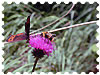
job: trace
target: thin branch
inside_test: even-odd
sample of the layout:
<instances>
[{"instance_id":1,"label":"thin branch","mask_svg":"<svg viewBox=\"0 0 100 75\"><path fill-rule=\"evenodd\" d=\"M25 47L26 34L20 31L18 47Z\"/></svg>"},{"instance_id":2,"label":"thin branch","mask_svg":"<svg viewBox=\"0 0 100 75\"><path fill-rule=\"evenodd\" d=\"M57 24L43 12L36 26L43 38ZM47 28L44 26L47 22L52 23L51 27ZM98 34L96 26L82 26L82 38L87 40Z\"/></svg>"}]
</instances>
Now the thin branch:
<instances>
[{"instance_id":1,"label":"thin branch","mask_svg":"<svg viewBox=\"0 0 100 75\"><path fill-rule=\"evenodd\" d=\"M31 10L27 5L24 5L24 8L27 8L32 14L33 12L32 8Z\"/></svg>"},{"instance_id":2,"label":"thin branch","mask_svg":"<svg viewBox=\"0 0 100 75\"><path fill-rule=\"evenodd\" d=\"M96 23L98 21L90 21L92 22L87 22L79 24L76 24L71 26L60 28L53 30L47 31L50 32L54 32L67 29L77 27L85 25L90 24Z\"/></svg>"},{"instance_id":3,"label":"thin branch","mask_svg":"<svg viewBox=\"0 0 100 75\"><path fill-rule=\"evenodd\" d=\"M77 27L90 24L96 23L98 21L89 21L91 22L80 23L82 24L77 24L66 27L60 28L53 30L48 31L46 32L50 32L50 33L58 31L67 29ZM42 33L37 33L34 35L40 34ZM31 32L31 34L32 34L32 33Z\"/></svg>"},{"instance_id":4,"label":"thin branch","mask_svg":"<svg viewBox=\"0 0 100 75\"><path fill-rule=\"evenodd\" d=\"M64 25L62 26L66 26L70 25L70 22L68 22Z\"/></svg>"},{"instance_id":5,"label":"thin branch","mask_svg":"<svg viewBox=\"0 0 100 75\"><path fill-rule=\"evenodd\" d=\"M75 5L73 4L69 11L64 15L58 19L51 23L39 29L32 32L33 33L35 33L36 32L44 29L51 25L56 23L62 19L69 14Z\"/></svg>"}]
</instances>

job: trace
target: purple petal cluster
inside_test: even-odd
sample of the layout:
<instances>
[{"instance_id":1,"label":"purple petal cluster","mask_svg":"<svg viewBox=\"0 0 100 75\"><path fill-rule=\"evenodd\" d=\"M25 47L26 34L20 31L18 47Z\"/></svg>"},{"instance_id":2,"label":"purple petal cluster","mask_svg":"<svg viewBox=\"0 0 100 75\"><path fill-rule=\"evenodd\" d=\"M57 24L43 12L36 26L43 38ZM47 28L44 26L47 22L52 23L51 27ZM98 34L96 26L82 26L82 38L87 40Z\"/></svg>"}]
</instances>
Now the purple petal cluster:
<instances>
[{"instance_id":1,"label":"purple petal cluster","mask_svg":"<svg viewBox=\"0 0 100 75\"><path fill-rule=\"evenodd\" d=\"M54 49L54 45L55 46L54 42L52 42L48 39L44 37L43 37L39 34L37 35L31 35L30 38L29 43L31 47L35 48L35 50L43 50L44 54L49 56L50 54L50 52L51 54Z\"/></svg>"}]
</instances>

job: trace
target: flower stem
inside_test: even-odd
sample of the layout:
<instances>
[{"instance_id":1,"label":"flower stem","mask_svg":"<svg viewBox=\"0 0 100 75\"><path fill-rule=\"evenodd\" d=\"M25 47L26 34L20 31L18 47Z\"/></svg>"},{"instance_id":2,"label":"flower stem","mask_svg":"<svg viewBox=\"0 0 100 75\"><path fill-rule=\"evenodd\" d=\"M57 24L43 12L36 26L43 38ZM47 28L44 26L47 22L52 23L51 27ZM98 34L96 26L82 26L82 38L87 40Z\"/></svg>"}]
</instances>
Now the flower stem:
<instances>
[{"instance_id":1,"label":"flower stem","mask_svg":"<svg viewBox=\"0 0 100 75\"><path fill-rule=\"evenodd\" d=\"M35 62L33 66L32 72L34 72L36 64L38 63L36 62L40 59L37 57L36 56Z\"/></svg>"}]
</instances>

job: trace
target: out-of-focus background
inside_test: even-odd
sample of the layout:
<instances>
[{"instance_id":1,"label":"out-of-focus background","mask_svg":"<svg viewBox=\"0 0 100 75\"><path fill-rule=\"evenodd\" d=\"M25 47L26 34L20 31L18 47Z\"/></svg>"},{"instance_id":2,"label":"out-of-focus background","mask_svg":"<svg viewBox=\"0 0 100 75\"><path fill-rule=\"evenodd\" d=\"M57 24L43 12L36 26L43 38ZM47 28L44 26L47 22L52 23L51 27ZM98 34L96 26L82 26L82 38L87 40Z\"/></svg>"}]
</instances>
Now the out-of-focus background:
<instances>
[{"instance_id":1,"label":"out-of-focus background","mask_svg":"<svg viewBox=\"0 0 100 75\"><path fill-rule=\"evenodd\" d=\"M95 24L90 24L84 26L72 28L69 29L56 32L53 33L56 34L57 39L56 37L55 41L56 45L56 50L51 54L53 55L48 57L46 56L38 61L38 63L35 69L35 72L47 72L45 73L51 72L55 73L60 72L64 73L65 72L69 72L69 73L73 72L82 73L80 72L85 72L87 73L92 72L97 73L98 71L99 70L95 67L99 64L98 63L96 60L98 56L96 52L97 52L98 48L96 47L96 43L99 41L95 39L98 34L95 30L99 27ZM40 28L58 19L65 14L71 8L72 4L73 3L65 4L63 2L60 4L56 4L55 2L51 4L46 3L44 4L40 4L39 2L35 4L33 4L30 2L27 4L22 3L18 4L14 3L9 4L5 2L4 4L3 2L4 11L3 9L4 19L3 17L4 24L2 27L4 28L4 32L3 34L5 39L2 41L5 41L9 36L10 35L14 35L18 33L24 32L25 28L25 22L27 18L28 15L32 14L31 19L31 32ZM31 72L34 61L35 60L31 53L31 52L33 49L27 46L30 45L24 42L26 42L25 40L23 41L5 44L3 48L4 52L3 59L4 57L4 61L3 63L4 67L3 72L6 73L10 72L14 73L19 72L21 73L26 72ZM96 16L98 12L96 9L98 5L97 3L89 4L88 2L84 4L78 3L77 3L71 12L65 17L57 23L41 31L46 31L48 30L55 29L68 26L66 23L70 22L71 24L69 25L84 23L82 22L95 21L99 19Z\"/></svg>"}]
</instances>

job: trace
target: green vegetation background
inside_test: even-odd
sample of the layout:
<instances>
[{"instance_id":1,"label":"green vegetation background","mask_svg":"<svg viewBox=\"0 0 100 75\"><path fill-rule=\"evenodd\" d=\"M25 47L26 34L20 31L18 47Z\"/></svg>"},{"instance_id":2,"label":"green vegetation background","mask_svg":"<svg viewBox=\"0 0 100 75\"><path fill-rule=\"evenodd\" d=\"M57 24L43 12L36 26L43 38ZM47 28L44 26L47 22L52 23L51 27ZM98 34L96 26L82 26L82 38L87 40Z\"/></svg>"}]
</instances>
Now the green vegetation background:
<instances>
[{"instance_id":1,"label":"green vegetation background","mask_svg":"<svg viewBox=\"0 0 100 75\"><path fill-rule=\"evenodd\" d=\"M95 73L99 71L96 68L97 63L96 59L98 56L96 52L99 49L96 47L96 43L98 42L96 39L97 34L96 29L99 27L95 24L89 24L91 25L80 26L82 27L71 28L66 30L55 32L54 33L58 37L55 39L56 45L56 50L51 54L53 55L48 57L46 56L39 60L35 71L39 73L40 72L51 72L55 73L60 72L64 73L65 72L77 72L79 73L84 72L88 73L92 71L93 72ZM4 33L3 33L5 40L4 38L4 42L9 36L10 35L14 35L18 33L24 32L25 26L25 22L27 18L28 15L32 14L31 21L31 32L40 28L58 19L62 16L71 8L72 4L73 3L65 4L64 3L58 4L55 3L51 4L46 3L44 4L40 4L39 2L36 4L29 3L27 4L22 3L18 4L15 3L9 4L5 3L3 3L4 8L3 12L4 16L3 21L4 21L4 25L2 26L4 29ZM3 64L4 66L3 72L6 73L10 72L14 73L19 72L21 73L26 72L31 72L34 61L34 57L32 56L31 52L33 49L28 47L28 45L25 41L22 41L18 42L5 44L3 50L4 50L4 54L3 56L4 60ZM63 25L65 24L68 22L70 22L72 24L79 24L84 22L93 21L97 20L98 18L96 16L98 12L96 9L98 5L97 3L92 4L86 3L85 4L77 3L73 9L70 13L70 14L65 17L57 23L43 30L44 31L59 28L67 26L68 25Z\"/></svg>"}]
</instances>

